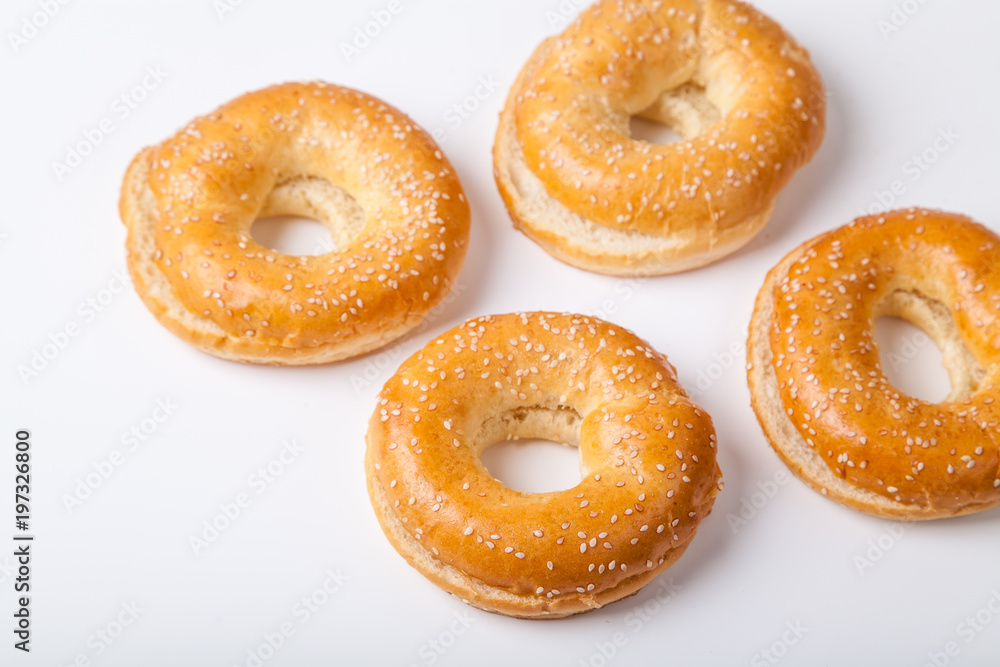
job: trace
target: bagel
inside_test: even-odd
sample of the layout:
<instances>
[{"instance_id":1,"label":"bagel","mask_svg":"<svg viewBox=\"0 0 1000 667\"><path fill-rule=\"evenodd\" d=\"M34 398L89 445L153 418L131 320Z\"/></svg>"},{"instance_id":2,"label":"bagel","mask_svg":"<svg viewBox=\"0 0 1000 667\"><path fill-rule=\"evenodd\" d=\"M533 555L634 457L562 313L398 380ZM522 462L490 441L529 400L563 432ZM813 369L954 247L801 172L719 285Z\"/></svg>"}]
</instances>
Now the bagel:
<instances>
[{"instance_id":1,"label":"bagel","mask_svg":"<svg viewBox=\"0 0 1000 667\"><path fill-rule=\"evenodd\" d=\"M405 362L383 387L367 433L366 471L370 498L385 535L398 552L429 580L477 608L517 617L556 618L589 611L634 593L671 565L688 547L701 520L709 514L721 484L716 458L716 437L710 417L687 398L666 358L630 332L597 319L565 314L529 313L476 318L438 337ZM490 476L481 463L481 452L499 440L522 437L546 438L579 446L583 481L568 491L536 494L513 491Z\"/></svg>"},{"instance_id":2,"label":"bagel","mask_svg":"<svg viewBox=\"0 0 1000 667\"><path fill-rule=\"evenodd\" d=\"M803 244L769 273L755 304L748 340L748 377L753 407L769 442L789 468L816 491L849 507L881 517L910 520L943 518L975 512L1000 504L1000 415L996 401L1000 390L1000 237L964 216L912 208L861 219ZM900 316L924 330L941 347L953 392L938 405L915 398L892 386L880 364L879 348L874 336L875 320L882 315Z\"/></svg>"},{"instance_id":3,"label":"bagel","mask_svg":"<svg viewBox=\"0 0 1000 667\"><path fill-rule=\"evenodd\" d=\"M541 43L519 75L502 113L494 149L495 180L516 226L555 257L585 270L621 276L674 273L702 266L738 250L763 228L773 212L778 193L819 148L825 131L826 95L823 84L808 55L780 26L745 3L728 0L601 0L585 11L564 33ZM636 114L674 127L684 140L658 146L630 137L629 119Z\"/></svg>"},{"instance_id":4,"label":"bagel","mask_svg":"<svg viewBox=\"0 0 1000 667\"><path fill-rule=\"evenodd\" d=\"M206 116L196 119L163 144L142 150L130 165L121 192L120 213L128 232L128 265L134 284L145 305L169 331L206 353L235 361L289 365L325 363L354 356L382 346L417 326L426 313L447 295L463 263L469 231L469 208L455 172L434 141L403 113L364 93L324 83L287 83L243 95ZM288 256L258 245L249 232L258 216L297 214L324 222L338 244L335 250L319 256Z\"/></svg>"}]
</instances>

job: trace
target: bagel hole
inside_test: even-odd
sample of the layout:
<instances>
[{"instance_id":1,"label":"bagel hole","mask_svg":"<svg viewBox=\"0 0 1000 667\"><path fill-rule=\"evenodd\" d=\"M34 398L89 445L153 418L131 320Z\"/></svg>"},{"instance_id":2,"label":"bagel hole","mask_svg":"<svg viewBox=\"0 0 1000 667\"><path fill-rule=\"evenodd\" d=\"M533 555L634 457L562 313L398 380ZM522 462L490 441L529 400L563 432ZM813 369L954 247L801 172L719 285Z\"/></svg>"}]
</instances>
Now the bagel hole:
<instances>
[{"instance_id":1,"label":"bagel hole","mask_svg":"<svg viewBox=\"0 0 1000 667\"><path fill-rule=\"evenodd\" d=\"M251 230L251 235L254 241L264 247L284 255L301 256L316 256L325 254L336 250L336 246L328 229L324 224L316 220L288 215L261 217L254 222Z\"/></svg>"},{"instance_id":2,"label":"bagel hole","mask_svg":"<svg viewBox=\"0 0 1000 667\"><path fill-rule=\"evenodd\" d=\"M635 140L655 144L664 145L692 139L703 134L722 119L723 113L710 99L705 88L693 82L688 82L678 87L663 92L655 102L630 118L629 123L630 137Z\"/></svg>"},{"instance_id":3,"label":"bagel hole","mask_svg":"<svg viewBox=\"0 0 1000 667\"><path fill-rule=\"evenodd\" d=\"M545 493L563 491L577 486L581 481L579 446L581 419L575 410L562 406L557 407L533 406L512 409L486 420L476 438L480 448L482 465L492 477L512 490L525 493Z\"/></svg>"},{"instance_id":4,"label":"bagel hole","mask_svg":"<svg viewBox=\"0 0 1000 667\"><path fill-rule=\"evenodd\" d=\"M256 243L282 254L294 256L317 256L344 249L362 233L366 219L364 211L352 195L342 188L323 178L299 176L279 182L271 191L250 231L251 236Z\"/></svg>"},{"instance_id":5,"label":"bagel hole","mask_svg":"<svg viewBox=\"0 0 1000 667\"><path fill-rule=\"evenodd\" d=\"M492 477L512 490L529 493L542 493L563 491L575 487L581 482L579 454L575 446L548 440L533 438L502 441L491 446L482 455L483 466Z\"/></svg>"},{"instance_id":6,"label":"bagel hole","mask_svg":"<svg viewBox=\"0 0 1000 667\"><path fill-rule=\"evenodd\" d=\"M931 336L915 325L899 317L885 316L877 319L875 325L875 338L879 347L881 364L884 373L894 387L911 396L932 403L938 403L946 400L952 394L952 383L948 372L945 367L943 354Z\"/></svg>"},{"instance_id":7,"label":"bagel hole","mask_svg":"<svg viewBox=\"0 0 1000 667\"><path fill-rule=\"evenodd\" d=\"M636 140L654 144L664 145L679 142L683 140L682 135L671 126L638 116L632 116L630 119L630 137Z\"/></svg>"}]
</instances>

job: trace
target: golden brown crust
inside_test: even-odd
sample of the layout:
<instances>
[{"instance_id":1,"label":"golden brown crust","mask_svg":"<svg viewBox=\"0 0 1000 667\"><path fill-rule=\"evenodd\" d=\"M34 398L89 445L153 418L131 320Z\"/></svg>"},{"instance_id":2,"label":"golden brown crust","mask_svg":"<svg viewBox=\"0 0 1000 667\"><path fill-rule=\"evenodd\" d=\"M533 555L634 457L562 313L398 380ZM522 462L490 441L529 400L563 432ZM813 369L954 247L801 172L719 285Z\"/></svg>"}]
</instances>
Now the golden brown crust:
<instances>
[{"instance_id":1,"label":"golden brown crust","mask_svg":"<svg viewBox=\"0 0 1000 667\"><path fill-rule=\"evenodd\" d=\"M720 485L711 418L687 398L667 360L631 333L596 319L545 312L477 318L440 336L403 364L385 386L369 425L366 464L371 500L387 537L408 561L435 583L479 608L514 616L554 618L593 609L633 593L675 561L692 540L699 522L709 513ZM583 481L572 489L557 493L531 494L512 491L490 476L480 462L482 450L510 436L551 437L580 445Z\"/></svg>"},{"instance_id":2,"label":"golden brown crust","mask_svg":"<svg viewBox=\"0 0 1000 667\"><path fill-rule=\"evenodd\" d=\"M120 210L128 231L129 268L145 304L169 330L200 349L223 358L260 363L293 364L322 363L353 356L381 346L416 326L427 312L446 296L464 261L470 212L457 176L432 139L401 112L364 93L323 83L288 83L249 93L194 121L161 145L142 151L132 163L123 186ZM321 256L290 257L259 246L248 233L256 217L297 200L307 212L322 211L317 182L351 203L358 225L348 233L336 227L343 221L323 220L346 243ZM271 201L280 191L286 202Z\"/></svg>"},{"instance_id":3,"label":"golden brown crust","mask_svg":"<svg viewBox=\"0 0 1000 667\"><path fill-rule=\"evenodd\" d=\"M771 271L757 299L748 342L748 375L753 405L768 440L792 470L817 490L849 507L891 519L932 519L971 513L1000 504L1000 449L997 381L1000 367L1000 237L963 216L913 208L861 219L803 244ZM943 403L933 404L908 396L891 385L882 370L873 321L885 314L902 316L925 329L943 350L952 378L953 392Z\"/></svg>"},{"instance_id":4,"label":"golden brown crust","mask_svg":"<svg viewBox=\"0 0 1000 667\"><path fill-rule=\"evenodd\" d=\"M745 3L719 0L654 2L604 0L589 8L561 35L543 42L524 67L507 100L494 149L495 175L502 194L517 225L560 259L587 269L622 275L632 272L669 273L696 267L735 251L766 225L778 193L818 149L825 131L826 93L808 54L775 23ZM675 125L685 140L674 144L654 145L629 138L628 120L633 114L650 117Z\"/></svg>"}]
</instances>

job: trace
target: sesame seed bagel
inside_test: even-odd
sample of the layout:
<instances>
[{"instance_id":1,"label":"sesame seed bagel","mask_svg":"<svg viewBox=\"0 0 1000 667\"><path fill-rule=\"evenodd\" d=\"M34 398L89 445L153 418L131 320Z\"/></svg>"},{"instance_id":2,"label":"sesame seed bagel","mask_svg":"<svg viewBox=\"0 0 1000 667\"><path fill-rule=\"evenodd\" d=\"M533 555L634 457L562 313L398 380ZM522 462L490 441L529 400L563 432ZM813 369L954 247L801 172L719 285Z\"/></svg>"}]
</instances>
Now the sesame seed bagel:
<instances>
[{"instance_id":1,"label":"sesame seed bagel","mask_svg":"<svg viewBox=\"0 0 1000 667\"><path fill-rule=\"evenodd\" d=\"M996 402L1000 387L1000 236L962 216L918 208L863 218L801 245L770 272L755 304L748 341L748 376L754 410L771 445L792 471L820 493L854 509L890 519L933 519L972 513L1000 504L1000 413ZM879 348L874 338L875 320L882 315L900 316L924 330L941 348L954 390L943 402L935 404L908 395L891 385L881 367Z\"/></svg>"},{"instance_id":2,"label":"sesame seed bagel","mask_svg":"<svg viewBox=\"0 0 1000 667\"><path fill-rule=\"evenodd\" d=\"M143 150L130 165L121 193L120 212L128 231L128 264L134 283L146 306L166 328L195 347L221 358L246 362L293 365L332 362L380 347L417 326L427 312L446 296L463 263L471 216L457 175L432 139L403 113L364 93L323 83L289 83L251 92L194 121L160 145ZM319 256L288 256L261 246L252 239L249 229L258 217L283 214L299 215L320 220L330 229L337 249Z\"/></svg>"},{"instance_id":3,"label":"sesame seed bagel","mask_svg":"<svg viewBox=\"0 0 1000 667\"><path fill-rule=\"evenodd\" d=\"M745 3L728 0L601 0L588 9L562 34L543 42L520 73L502 114L494 148L495 179L516 226L556 258L580 268L613 275L668 274L695 268L722 258L744 245L765 226L773 211L777 195L818 149L825 132L826 92L809 56L780 26ZM683 137L679 143L656 145L630 137L629 117L638 115L671 126Z\"/></svg>"},{"instance_id":4,"label":"sesame seed bagel","mask_svg":"<svg viewBox=\"0 0 1000 667\"><path fill-rule=\"evenodd\" d=\"M667 359L630 332L597 319L568 314L528 313L476 318L443 334L404 363L382 390L367 433L366 471L371 501L387 538L409 563L437 585L480 609L523 618L557 618L591 610L633 594L672 564L687 548L721 487L713 424L708 415L688 399ZM573 489L552 493L525 493L509 489L488 474L481 461L482 451L500 440L519 437L541 437L579 446L582 481Z\"/></svg>"}]
</instances>

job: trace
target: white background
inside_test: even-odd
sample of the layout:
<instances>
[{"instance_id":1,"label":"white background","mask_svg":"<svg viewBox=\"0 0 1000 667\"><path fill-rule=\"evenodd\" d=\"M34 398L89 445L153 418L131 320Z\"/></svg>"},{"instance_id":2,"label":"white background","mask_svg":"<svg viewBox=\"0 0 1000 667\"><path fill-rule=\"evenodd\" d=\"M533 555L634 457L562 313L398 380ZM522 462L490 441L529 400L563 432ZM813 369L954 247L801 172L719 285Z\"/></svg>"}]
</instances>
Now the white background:
<instances>
[{"instance_id":1,"label":"white background","mask_svg":"<svg viewBox=\"0 0 1000 667\"><path fill-rule=\"evenodd\" d=\"M1000 585L1000 512L906 527L898 539L887 532L893 524L842 508L791 479L767 497L752 494L784 468L766 444L750 408L741 352L754 297L767 270L798 243L853 218L899 180L895 205L922 205L964 212L1000 230L998 187L1000 4L983 0L907 2L896 32L882 34L894 8L890 0L759 0L758 4L810 49L831 93L824 148L782 195L773 222L748 248L714 266L685 275L633 282L584 273L555 261L513 229L493 182L490 152L499 111L515 75L538 42L558 29L559 0L401 0L402 11L349 63L341 48L388 0L286 1L246 0L221 17L211 1L70 2L15 51L11 39L40 3L5 1L0 12L4 213L0 218L0 341L0 665L68 665L81 656L96 665L246 665L266 635L289 621L296 631L265 665L650 665L769 664L760 652L783 640L789 622L807 629L795 644L777 649L786 665L923 665L952 641L959 654L938 664L987 665L1000 653L1000 617L975 630L963 620L985 608ZM716 423L726 487L684 559L638 596L584 616L553 622L523 622L476 611L443 593L407 566L384 539L367 501L363 470L364 429L379 387L401 361L433 335L476 315L530 309L593 312L634 330L668 355ZM441 129L474 211L471 244L456 298L423 331L379 354L327 367L289 369L242 366L200 354L161 329L130 288L104 294L124 265L124 231L116 210L121 177L134 153L240 93L276 82L316 78L364 89L403 109L429 130ZM13 440L18 427L33 433L33 651L28 656L12 649ZM912 363L896 363L905 387L931 397L947 391L932 345L924 345ZM241 492L253 502L208 548L195 555L188 540ZM52 166L107 117L114 130L61 181ZM64 498L117 449L125 460L82 504L69 511ZM305 449L262 494L248 479L293 439ZM70 323L80 330L36 376L23 380L17 369ZM179 406L136 451L127 451L121 435L152 415L158 398ZM348 578L304 624L292 607L323 585L328 569ZM137 620L98 655L98 633L133 600L142 610ZM158 65L166 75L126 117L113 105ZM497 87L457 128L447 110L474 93L482 76ZM924 172L909 161L949 129L959 137ZM883 340L906 360L915 331L883 327ZM762 505L744 526L729 525L745 501ZM545 452L563 473L574 464L572 451ZM608 660L600 653L619 631L625 640ZM113 296L92 318L83 302ZM654 600L672 578L675 595L664 605Z\"/></svg>"}]
</instances>

